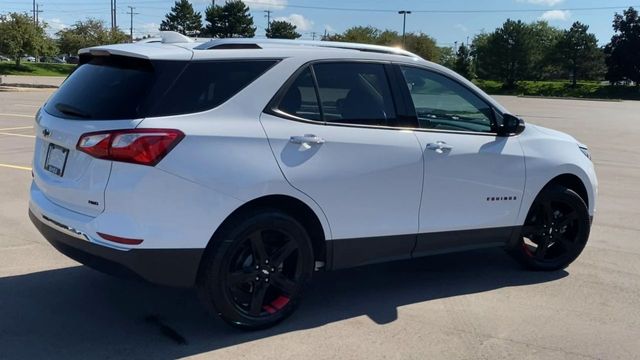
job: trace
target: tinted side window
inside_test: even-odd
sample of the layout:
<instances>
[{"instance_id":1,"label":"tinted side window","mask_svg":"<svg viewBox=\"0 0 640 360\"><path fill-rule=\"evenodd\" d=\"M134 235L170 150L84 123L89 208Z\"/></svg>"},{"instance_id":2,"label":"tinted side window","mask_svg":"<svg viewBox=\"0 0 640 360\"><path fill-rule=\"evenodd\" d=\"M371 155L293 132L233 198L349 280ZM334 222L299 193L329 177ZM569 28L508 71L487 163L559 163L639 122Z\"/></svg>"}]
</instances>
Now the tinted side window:
<instances>
[{"instance_id":1,"label":"tinted side window","mask_svg":"<svg viewBox=\"0 0 640 360\"><path fill-rule=\"evenodd\" d=\"M217 61L195 62L190 63L181 75L159 103L156 108L151 111L150 116L162 116L197 112L211 109L225 102L261 75L274 64L276 60L257 60L253 61Z\"/></svg>"},{"instance_id":2,"label":"tinted side window","mask_svg":"<svg viewBox=\"0 0 640 360\"><path fill-rule=\"evenodd\" d=\"M291 115L306 119L320 121L321 117L314 85L312 74L309 68L306 69L300 73L290 86L278 105L278 109Z\"/></svg>"},{"instance_id":3,"label":"tinted side window","mask_svg":"<svg viewBox=\"0 0 640 360\"><path fill-rule=\"evenodd\" d=\"M411 67L401 67L412 98L421 128L444 130L481 132L493 132L493 113L492 108L475 94L459 83L444 76L427 70Z\"/></svg>"},{"instance_id":4,"label":"tinted side window","mask_svg":"<svg viewBox=\"0 0 640 360\"><path fill-rule=\"evenodd\" d=\"M360 63L356 62L353 63L321 63L312 65L314 70L318 84L318 90L325 121L329 123L340 123L387 126L393 125L396 115L391 93L383 64Z\"/></svg>"}]
</instances>

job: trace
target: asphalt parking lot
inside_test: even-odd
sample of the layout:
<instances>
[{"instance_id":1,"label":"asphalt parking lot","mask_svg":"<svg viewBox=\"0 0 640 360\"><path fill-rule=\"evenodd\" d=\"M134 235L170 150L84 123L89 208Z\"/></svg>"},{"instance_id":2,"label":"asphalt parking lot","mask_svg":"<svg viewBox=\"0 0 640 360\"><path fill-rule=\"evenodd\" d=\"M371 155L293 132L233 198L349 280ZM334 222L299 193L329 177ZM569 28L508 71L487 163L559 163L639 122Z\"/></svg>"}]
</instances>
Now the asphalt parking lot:
<instances>
[{"instance_id":1,"label":"asphalt parking lot","mask_svg":"<svg viewBox=\"0 0 640 360\"><path fill-rule=\"evenodd\" d=\"M233 329L203 312L193 291L159 287L138 282L115 279L78 265L53 249L36 231L27 216L33 136L33 117L39 105L50 95L50 91L0 92L0 359L51 358L171 358L191 356L220 358L301 359L360 359L364 358L417 359L453 358L460 359L592 359L639 359L640 353L640 102L608 102L534 99L503 97L498 100L530 122L568 132L590 146L601 182L596 217L589 243L582 256L565 271L550 273L525 272L500 250L485 250L318 274L298 312L285 323L265 331L247 333Z\"/></svg>"}]
</instances>

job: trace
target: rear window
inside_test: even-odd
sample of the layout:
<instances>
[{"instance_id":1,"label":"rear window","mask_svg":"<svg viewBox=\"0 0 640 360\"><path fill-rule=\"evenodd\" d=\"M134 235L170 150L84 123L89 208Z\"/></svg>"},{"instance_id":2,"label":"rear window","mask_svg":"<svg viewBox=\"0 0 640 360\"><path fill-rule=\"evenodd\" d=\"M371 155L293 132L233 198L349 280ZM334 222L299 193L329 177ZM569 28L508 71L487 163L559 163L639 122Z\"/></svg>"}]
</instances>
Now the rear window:
<instances>
[{"instance_id":1,"label":"rear window","mask_svg":"<svg viewBox=\"0 0 640 360\"><path fill-rule=\"evenodd\" d=\"M93 57L76 69L47 103L44 111L58 117L82 120L107 120L130 119L191 113L211 109L225 102L261 75L278 61L274 60L216 61L197 62L153 61L117 56Z\"/></svg>"}]
</instances>

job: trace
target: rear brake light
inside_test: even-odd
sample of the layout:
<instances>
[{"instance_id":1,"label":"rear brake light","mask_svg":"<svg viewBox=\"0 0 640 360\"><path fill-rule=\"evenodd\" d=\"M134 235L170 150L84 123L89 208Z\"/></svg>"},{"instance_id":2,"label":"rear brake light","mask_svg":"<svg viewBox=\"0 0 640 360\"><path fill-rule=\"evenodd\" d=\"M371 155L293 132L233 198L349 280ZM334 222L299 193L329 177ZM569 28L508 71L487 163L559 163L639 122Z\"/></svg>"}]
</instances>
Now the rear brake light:
<instances>
[{"instance_id":1,"label":"rear brake light","mask_svg":"<svg viewBox=\"0 0 640 360\"><path fill-rule=\"evenodd\" d=\"M181 131L172 129L133 129L131 130L118 130L88 133L81 136L76 147L80 151L84 152L94 157L107 160L126 162L152 166L156 165L159 161L171 151L185 136Z\"/></svg>"}]
</instances>

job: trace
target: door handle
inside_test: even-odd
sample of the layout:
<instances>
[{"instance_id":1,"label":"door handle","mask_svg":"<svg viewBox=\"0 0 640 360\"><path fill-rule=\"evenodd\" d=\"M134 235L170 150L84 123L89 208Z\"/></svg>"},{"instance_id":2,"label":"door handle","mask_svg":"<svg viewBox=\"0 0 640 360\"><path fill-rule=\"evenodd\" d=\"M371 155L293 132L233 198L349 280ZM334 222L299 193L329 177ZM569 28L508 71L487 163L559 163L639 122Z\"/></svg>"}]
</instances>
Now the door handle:
<instances>
[{"instance_id":1,"label":"door handle","mask_svg":"<svg viewBox=\"0 0 640 360\"><path fill-rule=\"evenodd\" d=\"M296 144L322 144L326 141L322 138L312 134L306 134L303 136L291 136L290 138L290 142Z\"/></svg>"},{"instance_id":2,"label":"door handle","mask_svg":"<svg viewBox=\"0 0 640 360\"><path fill-rule=\"evenodd\" d=\"M439 153L447 152L452 150L453 148L452 146L443 141L438 141L434 143L428 143L425 147L429 150L433 150Z\"/></svg>"}]
</instances>

